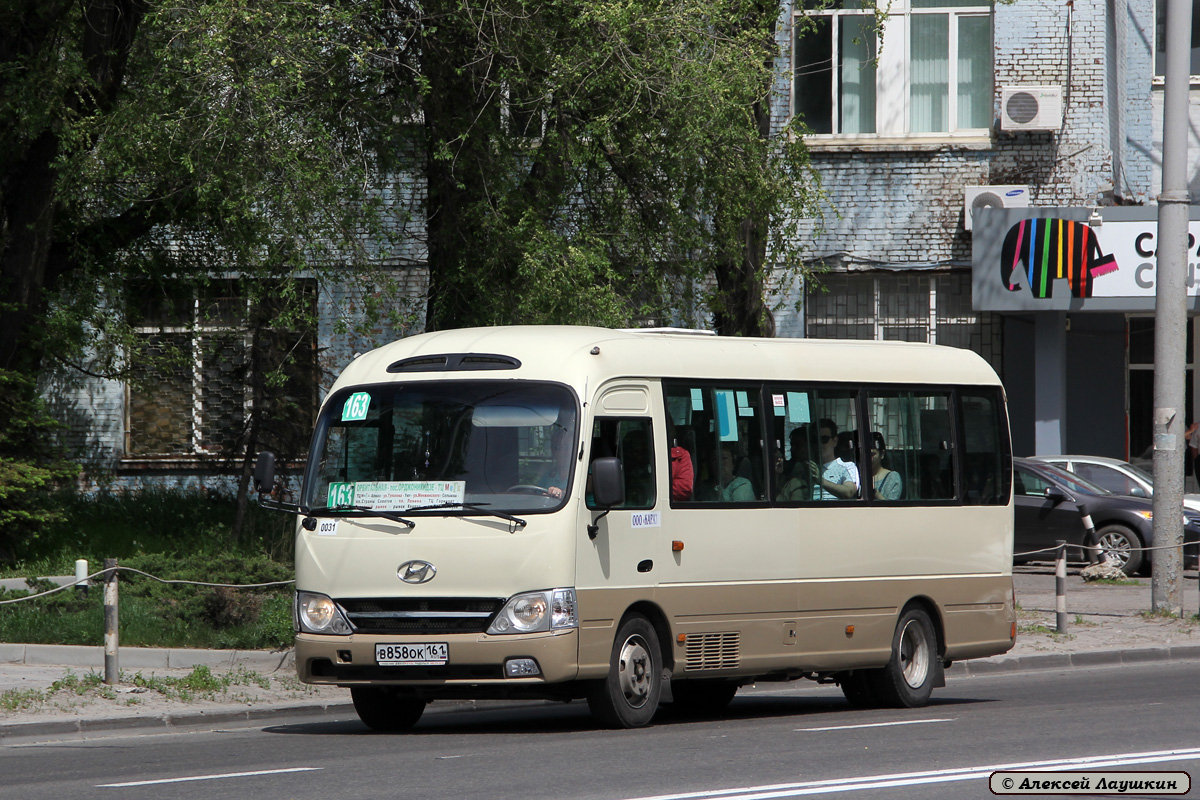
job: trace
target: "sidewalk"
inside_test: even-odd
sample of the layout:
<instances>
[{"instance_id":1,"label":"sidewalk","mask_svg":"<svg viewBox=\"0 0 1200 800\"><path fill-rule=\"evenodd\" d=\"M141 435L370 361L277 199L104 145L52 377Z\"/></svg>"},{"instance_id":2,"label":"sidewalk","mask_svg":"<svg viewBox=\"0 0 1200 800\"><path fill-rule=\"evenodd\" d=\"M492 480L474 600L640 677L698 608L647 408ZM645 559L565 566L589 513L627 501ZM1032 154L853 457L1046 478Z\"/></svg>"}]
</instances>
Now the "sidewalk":
<instances>
[{"instance_id":1,"label":"sidewalk","mask_svg":"<svg viewBox=\"0 0 1200 800\"><path fill-rule=\"evenodd\" d=\"M112 688L99 683L105 670L103 648L0 643L0 743L30 738L77 738L112 730L146 731L262 721L283 717L325 713L345 719L355 718L348 689L308 686L297 682L291 653L144 648L121 648L118 655L122 683ZM1068 576L1066 593L1068 633L1057 634L1054 566L1020 566L1014 577L1019 612L1017 645L1006 655L957 663L947 672L950 677L1017 671L1200 659L1200 623L1193 619L1200 609L1196 572L1185 573L1183 619L1150 617L1151 583L1149 577L1124 586L1085 584L1073 568ZM228 685L187 687L164 694L147 687L186 679L201 665ZM432 703L426 714L475 707L475 703Z\"/></svg>"}]
</instances>

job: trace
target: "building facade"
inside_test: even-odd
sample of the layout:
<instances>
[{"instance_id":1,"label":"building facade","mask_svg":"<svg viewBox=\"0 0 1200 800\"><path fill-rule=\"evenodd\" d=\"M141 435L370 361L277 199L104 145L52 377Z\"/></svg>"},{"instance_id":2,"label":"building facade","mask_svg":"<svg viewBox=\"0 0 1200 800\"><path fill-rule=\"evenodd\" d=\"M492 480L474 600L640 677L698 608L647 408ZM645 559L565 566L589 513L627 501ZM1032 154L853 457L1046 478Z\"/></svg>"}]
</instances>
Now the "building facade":
<instances>
[{"instance_id":1,"label":"building facade","mask_svg":"<svg viewBox=\"0 0 1200 800\"><path fill-rule=\"evenodd\" d=\"M824 195L820 214L804 224L806 263L815 279L774 295L778 335L928 341L970 348L985 356L1003 377L1009 400L1015 452L1020 455L1072 452L1138 458L1150 446L1153 361L1153 305L1140 298L1073 298L1066 284L1057 293L1061 303L1013 305L997 263L1007 231L1025 219L1073 221L1113 252L1102 223L1153 220L1161 160L1162 90L1158 68L1163 26L1161 0L1118 0L1076 4L1070 0L894 0L883 15L839 1L818 12L784 0L777 34L782 51L772 109L777 131L800 118ZM114 381L65 376L47 386L47 394L93 478L122 483L152 482L230 487L236 470L219 455L242 424L248 389L236 379L251 342L254 309L231 285L213 315L197 316L211 298L190 298L173 309L147 309L146 336L188 336L194 358L149 392ZM401 276L407 317L393 329L360 330L361 306L372 301L369 285L313 279L308 287L321 319L317 329L284 344L305 353L307 398L294 391L291 408L311 407L289 421L301 426L338 369L355 355L397 334L419 330L426 280L419 234L383 265ZM394 198L398 220L419 220L419 186L400 180ZM1193 197L1200 191L1200 150L1192 147L1189 173ZM1096 279L1096 287L1112 281L1111 272Z\"/></svg>"}]
</instances>

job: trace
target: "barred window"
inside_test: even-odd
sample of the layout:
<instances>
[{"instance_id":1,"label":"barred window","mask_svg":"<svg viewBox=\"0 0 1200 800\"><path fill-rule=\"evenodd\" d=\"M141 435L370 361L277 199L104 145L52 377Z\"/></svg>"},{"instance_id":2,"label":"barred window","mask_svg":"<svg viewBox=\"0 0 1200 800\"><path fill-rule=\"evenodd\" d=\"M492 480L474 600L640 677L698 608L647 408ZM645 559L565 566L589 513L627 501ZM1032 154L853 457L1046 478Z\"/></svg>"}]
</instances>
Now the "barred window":
<instances>
[{"instance_id":1,"label":"barred window","mask_svg":"<svg viewBox=\"0 0 1200 800\"><path fill-rule=\"evenodd\" d=\"M250 442L285 453L303 453L311 430L317 401L316 339L312 330L305 323L279 323L279 317L294 318L285 309L295 310L298 299L302 315L315 309L315 288L309 281L296 284L287 291L259 291L255 300L238 280L213 281L198 292L179 286L131 286L128 312L142 346L131 357L132 379L127 386L126 449L127 457L197 457L238 455Z\"/></svg>"},{"instance_id":2,"label":"barred window","mask_svg":"<svg viewBox=\"0 0 1200 800\"><path fill-rule=\"evenodd\" d=\"M841 272L824 274L806 288L805 312L807 337L820 338L930 342L973 350L981 355L999 372L1002 365L1000 320L988 312L977 312L972 309L970 273L919 273Z\"/></svg>"}]
</instances>

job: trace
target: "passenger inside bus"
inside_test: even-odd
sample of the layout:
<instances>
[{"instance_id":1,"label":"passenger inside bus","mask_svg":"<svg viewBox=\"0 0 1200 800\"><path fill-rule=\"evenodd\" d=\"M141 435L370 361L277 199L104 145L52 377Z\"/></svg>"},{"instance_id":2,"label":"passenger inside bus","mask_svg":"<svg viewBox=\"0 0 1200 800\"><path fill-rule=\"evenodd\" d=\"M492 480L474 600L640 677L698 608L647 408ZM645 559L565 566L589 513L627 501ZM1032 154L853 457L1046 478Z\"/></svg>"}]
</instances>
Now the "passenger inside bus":
<instances>
[{"instance_id":1,"label":"passenger inside bus","mask_svg":"<svg viewBox=\"0 0 1200 800\"><path fill-rule=\"evenodd\" d=\"M812 477L809 465L811 457L808 441L810 426L801 424L790 432L789 439L791 458L784 460L782 451L778 454L776 466L777 481L782 485L775 498L780 502L805 501L812 499Z\"/></svg>"},{"instance_id":2,"label":"passenger inside bus","mask_svg":"<svg viewBox=\"0 0 1200 800\"><path fill-rule=\"evenodd\" d=\"M748 478L735 475L736 452L733 443L723 443L720 448L721 456L721 500L725 502L754 502L756 498L752 483Z\"/></svg>"},{"instance_id":3,"label":"passenger inside bus","mask_svg":"<svg viewBox=\"0 0 1200 800\"><path fill-rule=\"evenodd\" d=\"M839 458L836 453L838 440L836 424L830 419L821 419L819 423L821 456L821 464L810 462L810 468L814 479L813 498L823 500L851 499L857 496L859 489L858 471L856 466Z\"/></svg>"},{"instance_id":4,"label":"passenger inside bus","mask_svg":"<svg viewBox=\"0 0 1200 800\"><path fill-rule=\"evenodd\" d=\"M872 483L875 497L879 499L890 500L900 499L903 493L903 483L899 473L884 466L886 458L886 447L884 438L880 432L874 430L871 434L871 463Z\"/></svg>"}]
</instances>

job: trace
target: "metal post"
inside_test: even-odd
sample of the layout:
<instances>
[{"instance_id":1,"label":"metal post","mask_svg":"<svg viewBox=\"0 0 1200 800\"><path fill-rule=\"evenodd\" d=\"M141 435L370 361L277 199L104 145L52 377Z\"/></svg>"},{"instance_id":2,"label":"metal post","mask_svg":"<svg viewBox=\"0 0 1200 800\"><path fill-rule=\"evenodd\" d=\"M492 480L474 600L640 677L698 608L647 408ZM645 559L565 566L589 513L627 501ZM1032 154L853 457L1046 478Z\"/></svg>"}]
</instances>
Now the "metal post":
<instances>
[{"instance_id":1,"label":"metal post","mask_svg":"<svg viewBox=\"0 0 1200 800\"><path fill-rule=\"evenodd\" d=\"M1187 301L1186 277L1188 252L1189 203L1187 153L1192 2L1188 0L1167 0L1162 179L1162 192L1158 198L1158 238L1156 259L1154 409L1153 420L1155 489L1153 499L1155 544L1168 547L1153 554L1151 610L1178 615L1182 613L1182 560L1179 546L1183 540L1182 511L1185 445L1182 434L1185 426L1184 390Z\"/></svg>"},{"instance_id":2,"label":"metal post","mask_svg":"<svg viewBox=\"0 0 1200 800\"><path fill-rule=\"evenodd\" d=\"M1099 564L1106 560L1104 554L1099 545L1092 517L1086 504L1080 503L1078 509L1085 532L1083 539L1084 553L1089 565Z\"/></svg>"},{"instance_id":3,"label":"metal post","mask_svg":"<svg viewBox=\"0 0 1200 800\"><path fill-rule=\"evenodd\" d=\"M1066 540L1057 540L1057 550L1055 566L1056 584L1056 629L1058 633L1063 634L1067 633L1067 616L1065 596L1066 566Z\"/></svg>"},{"instance_id":4,"label":"metal post","mask_svg":"<svg viewBox=\"0 0 1200 800\"><path fill-rule=\"evenodd\" d=\"M117 559L107 558L102 562L106 571L104 581L104 654L105 670L104 683L108 685L116 685L119 681L118 636L118 584Z\"/></svg>"}]
</instances>

